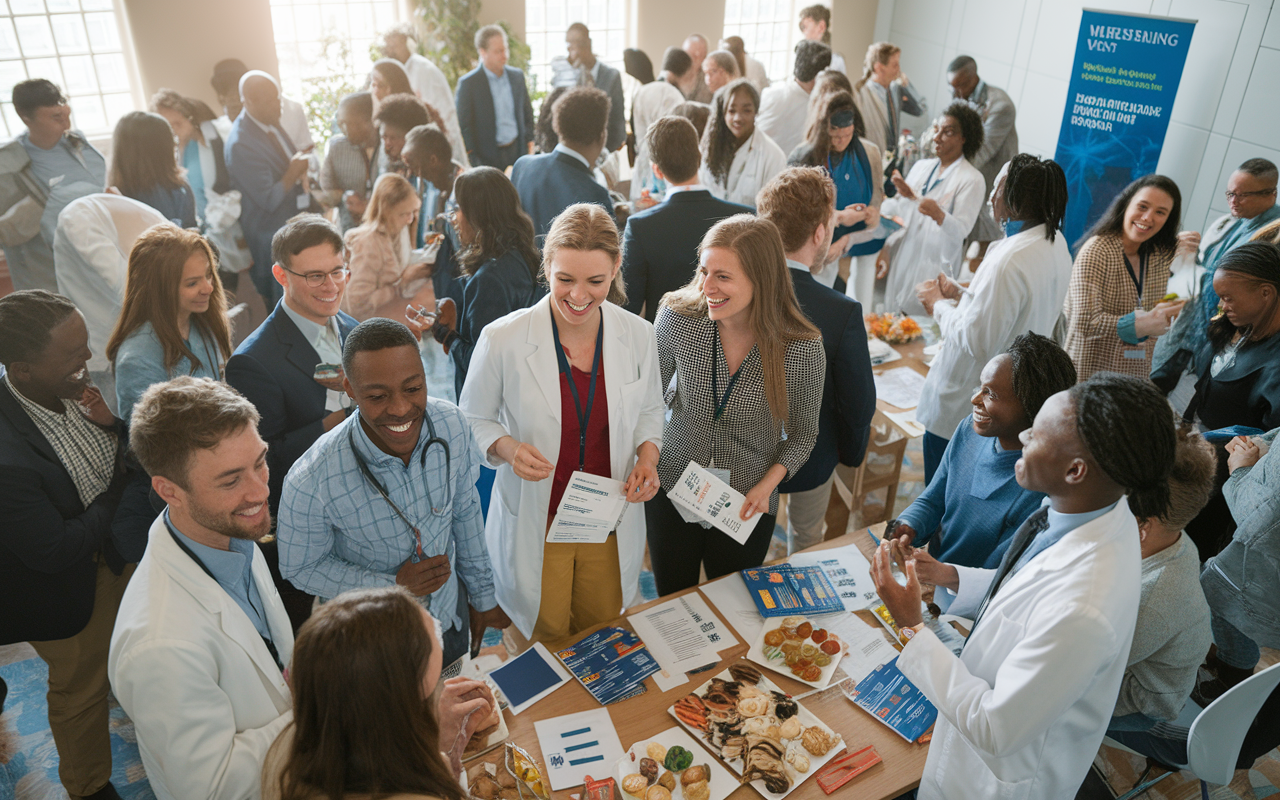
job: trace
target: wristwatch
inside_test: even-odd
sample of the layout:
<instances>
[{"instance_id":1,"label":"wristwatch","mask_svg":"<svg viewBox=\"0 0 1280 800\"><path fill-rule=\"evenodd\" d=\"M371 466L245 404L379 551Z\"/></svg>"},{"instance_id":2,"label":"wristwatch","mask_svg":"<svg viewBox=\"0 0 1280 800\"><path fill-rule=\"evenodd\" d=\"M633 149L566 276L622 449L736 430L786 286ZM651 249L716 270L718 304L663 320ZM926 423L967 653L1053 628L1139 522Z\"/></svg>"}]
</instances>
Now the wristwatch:
<instances>
[{"instance_id":1,"label":"wristwatch","mask_svg":"<svg viewBox=\"0 0 1280 800\"><path fill-rule=\"evenodd\" d=\"M922 622L912 626L900 628L900 631L903 639L907 641L913 638L925 628L925 624L922 620Z\"/></svg>"}]
</instances>

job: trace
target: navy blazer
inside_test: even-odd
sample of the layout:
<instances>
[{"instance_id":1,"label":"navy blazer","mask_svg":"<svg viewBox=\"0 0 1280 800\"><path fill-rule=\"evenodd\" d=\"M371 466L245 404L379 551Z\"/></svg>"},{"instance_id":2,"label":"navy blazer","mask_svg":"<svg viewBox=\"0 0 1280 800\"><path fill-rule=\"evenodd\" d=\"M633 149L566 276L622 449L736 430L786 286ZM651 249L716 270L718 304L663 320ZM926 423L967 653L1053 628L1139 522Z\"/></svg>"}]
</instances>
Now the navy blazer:
<instances>
[{"instance_id":1,"label":"navy blazer","mask_svg":"<svg viewBox=\"0 0 1280 800\"><path fill-rule=\"evenodd\" d=\"M463 140L472 166L497 165L501 163L496 136L496 119L488 80L482 64L460 78L456 90L456 109ZM529 143L534 141L535 119L523 71L507 66L505 70L512 91L518 132L516 140L520 145L520 152L525 152Z\"/></svg>"},{"instance_id":2,"label":"navy blazer","mask_svg":"<svg viewBox=\"0 0 1280 800\"><path fill-rule=\"evenodd\" d=\"M871 420L874 415L876 395L864 321L860 303L817 282L810 273L788 267L798 301L807 317L821 332L827 360L827 368L820 414L817 442L806 464L789 480L779 486L779 492L785 493L811 490L823 484L831 475L837 463L853 467L862 463L869 437Z\"/></svg>"},{"instance_id":3,"label":"navy blazer","mask_svg":"<svg viewBox=\"0 0 1280 800\"><path fill-rule=\"evenodd\" d=\"M613 203L608 190L596 182L591 169L574 157L560 152L523 156L515 162L510 178L517 190L523 209L532 219L539 244L548 232L555 217L567 207L575 203L590 202L600 205L613 216Z\"/></svg>"},{"instance_id":4,"label":"navy blazer","mask_svg":"<svg viewBox=\"0 0 1280 800\"><path fill-rule=\"evenodd\" d=\"M124 563L113 541L113 524L124 488L137 476L119 457L111 486L86 507L81 501L75 483L54 450L4 382L0 381L0 523L0 644L64 639L78 634L88 622L94 607L97 567L94 555L101 552L117 575ZM124 424L117 419L115 428L123 449L128 444ZM145 519L144 530L155 519Z\"/></svg>"},{"instance_id":5,"label":"navy blazer","mask_svg":"<svg viewBox=\"0 0 1280 800\"><path fill-rule=\"evenodd\" d=\"M687 284L698 267L698 248L707 231L717 222L735 214L754 214L754 210L746 206L717 199L707 190L689 190L670 195L664 202L629 217L624 233L624 252L622 266L628 295L627 310L639 314L644 307L644 318L653 323L662 296Z\"/></svg>"},{"instance_id":6,"label":"navy blazer","mask_svg":"<svg viewBox=\"0 0 1280 800\"><path fill-rule=\"evenodd\" d=\"M255 275L264 276L269 274L272 266L271 241L275 233L291 218L306 208L299 208L298 199L304 196L302 180L286 191L280 182L288 168L293 152L284 153L274 135L263 130L249 118L247 112L242 112L234 122L224 146L225 161L232 187L242 193L242 210L240 220L254 263L252 268ZM286 143L293 149L293 144L284 133Z\"/></svg>"},{"instance_id":7,"label":"navy blazer","mask_svg":"<svg viewBox=\"0 0 1280 800\"><path fill-rule=\"evenodd\" d=\"M455 382L456 398L461 396L473 352L483 330L489 324L517 310L531 306L541 298L544 290L537 277L538 265L531 268L517 250L511 250L498 257L487 261L462 282L461 299L458 303L457 339L449 350L455 366Z\"/></svg>"},{"instance_id":8,"label":"navy blazer","mask_svg":"<svg viewBox=\"0 0 1280 800\"><path fill-rule=\"evenodd\" d=\"M324 433L323 420L330 412L325 410L326 389L313 379L320 357L283 308L282 301L261 325L240 344L226 364L226 381L254 404L260 414L259 433L269 446L268 455L270 499L269 506L273 514L277 511L285 475L296 460ZM339 312L337 319L340 337L343 341L358 322L347 314Z\"/></svg>"},{"instance_id":9,"label":"navy blazer","mask_svg":"<svg viewBox=\"0 0 1280 800\"><path fill-rule=\"evenodd\" d=\"M599 62L595 87L605 92L610 99L611 103L607 127L606 150L612 152L622 147L626 140L626 122L621 74L618 70L603 62Z\"/></svg>"}]
</instances>

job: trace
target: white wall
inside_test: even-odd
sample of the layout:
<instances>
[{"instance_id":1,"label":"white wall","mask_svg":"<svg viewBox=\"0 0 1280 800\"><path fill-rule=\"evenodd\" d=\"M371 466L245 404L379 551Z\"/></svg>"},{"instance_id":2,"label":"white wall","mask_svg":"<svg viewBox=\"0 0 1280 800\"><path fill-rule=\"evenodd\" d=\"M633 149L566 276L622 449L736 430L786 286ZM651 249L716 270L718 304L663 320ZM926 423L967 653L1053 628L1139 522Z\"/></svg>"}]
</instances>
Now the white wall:
<instances>
[{"instance_id":1,"label":"white wall","mask_svg":"<svg viewBox=\"0 0 1280 800\"><path fill-rule=\"evenodd\" d=\"M1275 77L1280 74L1280 7L1272 0L1032 0L880 0L876 27L877 39L887 39L902 47L902 69L926 94L931 115L940 112L951 96L943 73L951 59L963 53L976 58L983 79L1007 90L1016 104L1019 140L1022 151L1053 157L1063 114L1082 7L1198 19L1157 171L1175 179L1184 194L1184 229L1199 229L1226 211L1224 193L1227 176L1247 157L1264 157L1280 164L1280 94ZM918 132L927 127L927 121L908 117L902 124Z\"/></svg>"}]
</instances>

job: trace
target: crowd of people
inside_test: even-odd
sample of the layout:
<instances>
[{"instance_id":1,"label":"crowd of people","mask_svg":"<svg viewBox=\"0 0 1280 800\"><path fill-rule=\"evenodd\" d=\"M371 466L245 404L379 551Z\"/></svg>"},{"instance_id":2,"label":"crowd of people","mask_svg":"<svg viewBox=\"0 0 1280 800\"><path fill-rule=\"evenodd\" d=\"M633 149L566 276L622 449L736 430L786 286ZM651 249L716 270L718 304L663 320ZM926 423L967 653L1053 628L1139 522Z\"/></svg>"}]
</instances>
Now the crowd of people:
<instances>
[{"instance_id":1,"label":"crowd of people","mask_svg":"<svg viewBox=\"0 0 1280 800\"><path fill-rule=\"evenodd\" d=\"M107 692L132 719L147 776L158 797L302 798L397 794L458 800L461 747L498 709L483 683L441 674L499 628L526 642L562 642L637 603L645 552L661 595L764 562L783 504L792 552L822 542L836 468L864 462L876 400L864 313L883 307L932 318L942 336L920 403L926 489L889 527L871 566L878 593L908 640L897 663L940 710L920 798L1074 797L1105 733L1172 765L1185 762L1187 730L1172 724L1189 701L1203 706L1253 674L1264 647L1280 647L1280 503L1272 446L1280 421L1280 225L1276 165L1257 157L1242 163L1225 186L1230 212L1201 234L1185 224L1180 188L1168 176L1144 175L1125 188L1079 242L1065 241L1067 182L1058 163L1018 151L1013 102L964 55L947 65L948 99L916 154L898 135L903 114L928 114L892 43L872 44L855 81L831 46L827 7L802 9L791 76L772 83L736 36L711 45L697 33L663 54L657 75L644 52L627 51L625 72L639 84L626 100L620 71L599 59L583 23L565 31L568 82L547 95L536 118L523 72L510 66L507 33L491 25L474 35L478 64L451 89L404 28L388 32L365 89L342 97L333 120L309 120L271 74L220 61L211 82L225 113L169 88L117 124L108 161L75 129L60 87L39 77L13 87L13 107L28 129L7 147L0 238L16 291L0 299L0 599L0 643L30 641L49 668L49 721L69 795L112 799ZM574 472L616 480L630 506L603 542L548 541L548 533ZM744 497L739 518L760 520L744 543L687 516L667 495L691 461L714 471ZM975 620L965 648L954 653L922 613L922 582L942 610ZM267 303L266 321L237 337L231 307L252 291ZM428 387L424 352L447 352L456 383ZM340 131L316 154L307 124Z\"/></svg>"}]
</instances>

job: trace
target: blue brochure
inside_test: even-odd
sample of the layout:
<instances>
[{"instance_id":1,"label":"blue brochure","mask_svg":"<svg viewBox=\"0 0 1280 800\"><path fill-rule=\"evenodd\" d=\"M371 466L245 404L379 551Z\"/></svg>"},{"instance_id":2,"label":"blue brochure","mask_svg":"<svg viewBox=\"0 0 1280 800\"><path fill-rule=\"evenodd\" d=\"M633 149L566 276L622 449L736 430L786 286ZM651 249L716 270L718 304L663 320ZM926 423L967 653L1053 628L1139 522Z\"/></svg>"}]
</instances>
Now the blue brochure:
<instances>
[{"instance_id":1,"label":"blue brochure","mask_svg":"<svg viewBox=\"0 0 1280 800\"><path fill-rule=\"evenodd\" d=\"M644 679L660 670L660 666L648 651L647 647L634 632L618 627L606 627L555 653L563 664L602 705L608 705L645 692Z\"/></svg>"},{"instance_id":2,"label":"blue brochure","mask_svg":"<svg viewBox=\"0 0 1280 800\"><path fill-rule=\"evenodd\" d=\"M787 564L740 570L742 578L761 615L766 618L793 615L824 614L844 611L845 607L836 589L820 566L799 566Z\"/></svg>"},{"instance_id":3,"label":"blue brochure","mask_svg":"<svg viewBox=\"0 0 1280 800\"><path fill-rule=\"evenodd\" d=\"M920 738L935 722L938 714L936 707L898 670L896 658L888 663L878 667L863 679L848 695L851 700L908 741L913 742Z\"/></svg>"}]
</instances>

